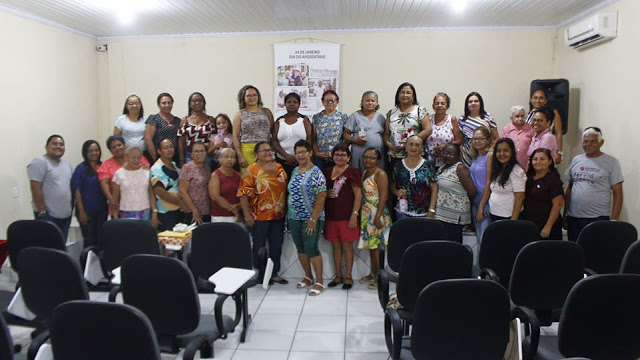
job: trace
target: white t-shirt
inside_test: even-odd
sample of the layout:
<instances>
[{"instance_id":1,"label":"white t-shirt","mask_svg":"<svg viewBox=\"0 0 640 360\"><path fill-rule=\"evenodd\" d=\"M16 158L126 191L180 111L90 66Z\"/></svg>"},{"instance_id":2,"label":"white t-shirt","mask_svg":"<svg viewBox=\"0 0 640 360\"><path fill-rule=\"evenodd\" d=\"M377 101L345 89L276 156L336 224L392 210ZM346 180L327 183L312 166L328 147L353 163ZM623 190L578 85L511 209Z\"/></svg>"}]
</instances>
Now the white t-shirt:
<instances>
[{"instance_id":1,"label":"white t-shirt","mask_svg":"<svg viewBox=\"0 0 640 360\"><path fill-rule=\"evenodd\" d=\"M278 119L279 128L277 138L282 148L287 154L294 155L294 146L297 141L306 139L306 133L304 125L304 118L299 117L294 124L290 125L285 122L283 118ZM281 155L277 154L279 158L283 159Z\"/></svg>"},{"instance_id":2,"label":"white t-shirt","mask_svg":"<svg viewBox=\"0 0 640 360\"><path fill-rule=\"evenodd\" d=\"M134 146L139 148L146 151L146 146L144 140L145 124L147 117L143 117L136 122L133 122L128 119L127 115L122 115L117 118L114 126L120 130L125 141L125 147Z\"/></svg>"},{"instance_id":3,"label":"white t-shirt","mask_svg":"<svg viewBox=\"0 0 640 360\"><path fill-rule=\"evenodd\" d=\"M494 181L490 184L491 194L489 199L490 213L493 215L503 217L511 217L513 213L513 208L515 200L515 192L525 192L526 179L526 174L521 166L516 164L512 170L510 175L504 187L499 185L498 181Z\"/></svg>"}]
</instances>

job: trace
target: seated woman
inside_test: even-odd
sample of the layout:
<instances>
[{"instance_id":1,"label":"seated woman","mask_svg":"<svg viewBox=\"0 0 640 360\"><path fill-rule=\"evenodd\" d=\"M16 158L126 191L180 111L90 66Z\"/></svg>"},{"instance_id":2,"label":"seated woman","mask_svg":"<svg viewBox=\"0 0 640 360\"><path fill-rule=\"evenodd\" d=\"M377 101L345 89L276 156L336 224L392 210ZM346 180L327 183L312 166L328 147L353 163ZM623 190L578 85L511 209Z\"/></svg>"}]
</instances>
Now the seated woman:
<instances>
[{"instance_id":1,"label":"seated woman","mask_svg":"<svg viewBox=\"0 0 640 360\"><path fill-rule=\"evenodd\" d=\"M113 196L115 200L119 205L119 209L116 213L117 217L125 219L151 220L152 225L155 227L159 226L155 199L155 195L151 188L149 179L150 171L141 167L142 150L137 147L128 147L125 151L125 165L115 173L113 177Z\"/></svg>"},{"instance_id":2,"label":"seated woman","mask_svg":"<svg viewBox=\"0 0 640 360\"><path fill-rule=\"evenodd\" d=\"M489 169L490 177L486 184L482 199L477 212L476 217L479 222L483 221L485 216L490 215L492 221L504 220L509 219L514 220L518 219L521 211L525 196L525 190L526 176L524 170L517 162L515 146L512 140L508 138L501 138L496 143L493 152L491 163L491 168ZM483 210L487 201L489 202L490 214L485 214Z\"/></svg>"},{"instance_id":3,"label":"seated woman","mask_svg":"<svg viewBox=\"0 0 640 360\"><path fill-rule=\"evenodd\" d=\"M523 107L515 104L511 109L510 117L511 123L505 125L502 131L502 137L506 137L512 139L516 148L518 164L524 168L526 168L528 161L527 150L528 152L534 132L531 125L525 122L525 111Z\"/></svg>"},{"instance_id":4,"label":"seated woman","mask_svg":"<svg viewBox=\"0 0 640 360\"><path fill-rule=\"evenodd\" d=\"M533 151L530 160L527 172L527 179L525 191L524 209L520 218L534 222L539 227L541 239L562 240L562 219L560 215L560 211L564 204L564 193L562 181L554 163L550 149L540 148Z\"/></svg>"},{"instance_id":5,"label":"seated woman","mask_svg":"<svg viewBox=\"0 0 640 360\"><path fill-rule=\"evenodd\" d=\"M396 210L398 219L409 217L425 217L434 218L438 188L435 175L432 168L422 156L423 144L422 138L416 135L409 137L406 146L407 156L403 159L397 161L393 169L392 177L391 192L398 198Z\"/></svg>"},{"instance_id":6,"label":"seated woman","mask_svg":"<svg viewBox=\"0 0 640 360\"><path fill-rule=\"evenodd\" d=\"M241 221L240 210L240 200L236 194L241 180L240 175L234 168L236 161L235 151L229 147L221 149L218 157L220 165L211 175L208 189L211 200L211 222L234 222L238 223Z\"/></svg>"},{"instance_id":7,"label":"seated woman","mask_svg":"<svg viewBox=\"0 0 640 360\"><path fill-rule=\"evenodd\" d=\"M454 241L462 243L462 234L464 226L471 223L471 199L473 199L477 191L475 185L468 169L460 160L461 151L459 145L455 144L448 144L441 152L444 162L437 172L438 193L437 197L435 218L443 223L446 230L448 240Z\"/></svg>"},{"instance_id":8,"label":"seated woman","mask_svg":"<svg viewBox=\"0 0 640 360\"><path fill-rule=\"evenodd\" d=\"M287 110L286 114L280 117L275 121L271 138L272 145L276 152L276 161L282 165L286 172L289 179L293 168L297 166L293 151L294 145L298 140L302 140L311 141L312 130L310 121L307 117L299 113L300 103L300 96L295 93L288 93L285 98L285 106Z\"/></svg>"},{"instance_id":9,"label":"seated woman","mask_svg":"<svg viewBox=\"0 0 640 360\"><path fill-rule=\"evenodd\" d=\"M334 263L335 277L327 286L332 287L344 282L343 289L347 290L351 288L353 284L352 271L354 256L353 242L361 238L358 223L358 217L361 204L362 192L361 175L359 170L349 165L350 155L349 146L345 143L340 143L333 148L333 161L335 165L324 170L328 194L325 204L326 221L324 228L324 238L332 244ZM344 256L346 269L344 277L342 271L342 260Z\"/></svg>"},{"instance_id":10,"label":"seated woman","mask_svg":"<svg viewBox=\"0 0 640 360\"><path fill-rule=\"evenodd\" d=\"M170 230L178 223L182 222L184 218L184 214L180 208L186 207L180 198L178 188L178 182L180 170L172 160L175 154L175 146L172 140L168 138L160 141L155 151L159 158L151 168L151 185L156 197L156 207L158 211L158 219L160 222L159 231Z\"/></svg>"},{"instance_id":11,"label":"seated woman","mask_svg":"<svg viewBox=\"0 0 640 360\"><path fill-rule=\"evenodd\" d=\"M191 152L192 160L183 166L179 176L179 193L189 212L191 212L191 217L190 221L199 225L205 222L210 222L210 203L208 193L208 185L211 172L205 163L207 154L207 149L204 143L197 142L192 144Z\"/></svg>"},{"instance_id":12,"label":"seated woman","mask_svg":"<svg viewBox=\"0 0 640 360\"><path fill-rule=\"evenodd\" d=\"M327 190L325 178L321 170L310 161L313 155L311 143L300 139L294 146L295 155L299 166L294 169L287 189L289 193L287 204L288 208L287 217L292 238L296 246L300 263L306 276L297 286L299 288L314 286L309 293L310 296L320 295L325 288L323 284L322 257L318 246L320 230L324 227L324 206ZM313 279L311 269L312 265L316 275L315 284Z\"/></svg>"},{"instance_id":13,"label":"seated woman","mask_svg":"<svg viewBox=\"0 0 640 360\"><path fill-rule=\"evenodd\" d=\"M550 131L550 126L554 119L554 113L551 108L544 106L539 109L533 111L532 120L532 126L534 133L532 140L527 152L527 156L531 156L536 149L541 148L545 148L550 150L552 155L552 159L556 159L557 153L557 147L556 138Z\"/></svg>"}]
</instances>

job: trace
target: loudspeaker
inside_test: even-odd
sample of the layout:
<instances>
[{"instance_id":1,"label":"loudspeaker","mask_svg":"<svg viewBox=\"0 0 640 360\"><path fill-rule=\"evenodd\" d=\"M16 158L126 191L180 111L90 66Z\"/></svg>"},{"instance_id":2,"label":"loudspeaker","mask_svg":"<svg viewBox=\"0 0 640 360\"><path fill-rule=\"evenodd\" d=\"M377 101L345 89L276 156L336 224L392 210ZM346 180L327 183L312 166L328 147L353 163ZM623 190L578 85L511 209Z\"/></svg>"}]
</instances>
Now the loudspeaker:
<instances>
[{"instance_id":1,"label":"loudspeaker","mask_svg":"<svg viewBox=\"0 0 640 360\"><path fill-rule=\"evenodd\" d=\"M569 95L569 81L565 79L537 79L530 82L530 98L536 90L544 90L547 94L547 106L557 110L561 117L563 134L566 134L568 125ZM530 105L530 111L532 108L530 103Z\"/></svg>"}]
</instances>

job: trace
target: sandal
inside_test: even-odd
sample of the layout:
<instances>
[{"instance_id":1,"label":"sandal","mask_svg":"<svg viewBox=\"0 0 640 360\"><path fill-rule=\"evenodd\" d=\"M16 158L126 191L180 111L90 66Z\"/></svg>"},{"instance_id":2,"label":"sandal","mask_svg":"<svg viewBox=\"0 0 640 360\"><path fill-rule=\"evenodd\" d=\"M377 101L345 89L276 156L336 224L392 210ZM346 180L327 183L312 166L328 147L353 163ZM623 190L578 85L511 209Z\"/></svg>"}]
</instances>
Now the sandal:
<instances>
[{"instance_id":1,"label":"sandal","mask_svg":"<svg viewBox=\"0 0 640 360\"><path fill-rule=\"evenodd\" d=\"M330 288L337 286L339 284L343 283L343 278L338 276L336 276L327 286Z\"/></svg>"},{"instance_id":2,"label":"sandal","mask_svg":"<svg viewBox=\"0 0 640 360\"><path fill-rule=\"evenodd\" d=\"M281 277L274 277L270 279L269 284L277 283L280 284L285 285L289 283L287 280Z\"/></svg>"},{"instance_id":3,"label":"sandal","mask_svg":"<svg viewBox=\"0 0 640 360\"><path fill-rule=\"evenodd\" d=\"M305 276L303 280L296 285L296 288L300 289L303 288L307 287L313 284L313 279L309 278L310 277Z\"/></svg>"},{"instance_id":4,"label":"sandal","mask_svg":"<svg viewBox=\"0 0 640 360\"><path fill-rule=\"evenodd\" d=\"M325 288L325 286L317 282L315 283L314 284L314 288L309 291L309 295L312 296L316 296L322 293ZM316 287L320 287L320 289L316 289Z\"/></svg>"},{"instance_id":5,"label":"sandal","mask_svg":"<svg viewBox=\"0 0 640 360\"><path fill-rule=\"evenodd\" d=\"M378 289L378 285L377 282L373 282L375 283L371 283L367 285L367 288L371 290L376 290Z\"/></svg>"},{"instance_id":6,"label":"sandal","mask_svg":"<svg viewBox=\"0 0 640 360\"><path fill-rule=\"evenodd\" d=\"M360 279L360 283L364 284L368 284L372 283L376 281L376 276L372 275L374 274L370 274L366 276L365 276Z\"/></svg>"},{"instance_id":7,"label":"sandal","mask_svg":"<svg viewBox=\"0 0 640 360\"><path fill-rule=\"evenodd\" d=\"M353 284L353 279L351 278L345 277L344 279L344 283L342 287L343 290L348 290L352 288ZM348 282L349 280L349 284Z\"/></svg>"}]
</instances>

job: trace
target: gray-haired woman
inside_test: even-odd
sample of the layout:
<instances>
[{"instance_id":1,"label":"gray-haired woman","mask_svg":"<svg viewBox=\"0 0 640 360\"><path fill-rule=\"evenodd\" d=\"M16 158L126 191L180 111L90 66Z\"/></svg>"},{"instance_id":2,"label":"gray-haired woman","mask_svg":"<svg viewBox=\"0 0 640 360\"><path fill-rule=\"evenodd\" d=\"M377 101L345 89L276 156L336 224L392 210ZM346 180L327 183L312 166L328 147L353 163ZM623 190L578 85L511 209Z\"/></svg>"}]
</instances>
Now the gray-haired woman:
<instances>
[{"instance_id":1,"label":"gray-haired woman","mask_svg":"<svg viewBox=\"0 0 640 360\"><path fill-rule=\"evenodd\" d=\"M209 195L211 199L211 222L240 222L240 216L241 212L240 201L236 193L241 181L240 175L234 168L236 161L236 154L234 150L230 148L224 148L220 150L218 160L221 166L213 172L208 185Z\"/></svg>"},{"instance_id":2,"label":"gray-haired woman","mask_svg":"<svg viewBox=\"0 0 640 360\"><path fill-rule=\"evenodd\" d=\"M365 170L363 156L366 149L371 148L378 149L382 154L384 150L383 135L385 127L385 117L376 111L380 108L378 101L378 95L373 91L367 91L363 93L360 107L362 108L350 115L345 124L343 131L343 138L347 143L352 145L351 150L351 165L359 169L362 174Z\"/></svg>"}]
</instances>

